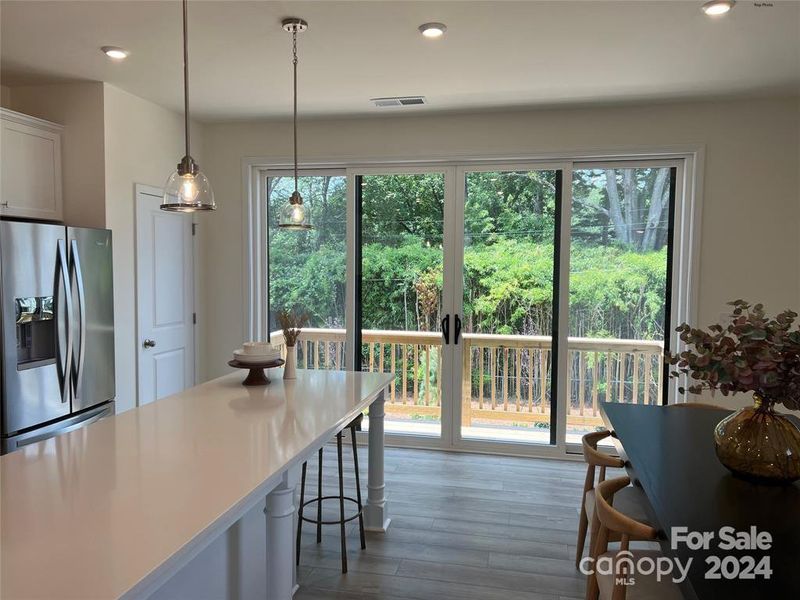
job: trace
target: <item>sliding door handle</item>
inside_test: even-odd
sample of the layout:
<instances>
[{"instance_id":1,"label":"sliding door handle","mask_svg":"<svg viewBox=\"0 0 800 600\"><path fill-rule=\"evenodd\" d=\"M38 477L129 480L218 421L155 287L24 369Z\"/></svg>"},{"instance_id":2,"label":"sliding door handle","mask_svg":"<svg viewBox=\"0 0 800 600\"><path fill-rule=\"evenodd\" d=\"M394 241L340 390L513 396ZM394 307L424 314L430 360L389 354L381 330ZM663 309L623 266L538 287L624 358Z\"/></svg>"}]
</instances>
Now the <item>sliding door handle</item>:
<instances>
[{"instance_id":1,"label":"sliding door handle","mask_svg":"<svg viewBox=\"0 0 800 600\"><path fill-rule=\"evenodd\" d=\"M450 315L448 314L441 320L441 328L444 340L445 345L449 345L449 331Z\"/></svg>"},{"instance_id":2,"label":"sliding door handle","mask_svg":"<svg viewBox=\"0 0 800 600\"><path fill-rule=\"evenodd\" d=\"M458 344L462 326L461 320L458 314L454 314L455 321L454 344Z\"/></svg>"}]
</instances>

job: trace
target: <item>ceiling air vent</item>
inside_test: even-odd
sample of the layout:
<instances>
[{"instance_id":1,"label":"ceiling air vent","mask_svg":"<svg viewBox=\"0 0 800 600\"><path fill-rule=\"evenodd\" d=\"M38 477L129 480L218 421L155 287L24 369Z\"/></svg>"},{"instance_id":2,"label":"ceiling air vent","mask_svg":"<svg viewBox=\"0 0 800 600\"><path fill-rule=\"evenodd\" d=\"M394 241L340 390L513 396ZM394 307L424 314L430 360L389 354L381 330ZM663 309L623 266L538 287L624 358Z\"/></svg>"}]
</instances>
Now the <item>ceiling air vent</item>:
<instances>
[{"instance_id":1,"label":"ceiling air vent","mask_svg":"<svg viewBox=\"0 0 800 600\"><path fill-rule=\"evenodd\" d=\"M426 103L424 96L409 96L407 97L392 97L372 98L370 101L374 103L376 107L396 107L405 106L422 105Z\"/></svg>"}]
</instances>

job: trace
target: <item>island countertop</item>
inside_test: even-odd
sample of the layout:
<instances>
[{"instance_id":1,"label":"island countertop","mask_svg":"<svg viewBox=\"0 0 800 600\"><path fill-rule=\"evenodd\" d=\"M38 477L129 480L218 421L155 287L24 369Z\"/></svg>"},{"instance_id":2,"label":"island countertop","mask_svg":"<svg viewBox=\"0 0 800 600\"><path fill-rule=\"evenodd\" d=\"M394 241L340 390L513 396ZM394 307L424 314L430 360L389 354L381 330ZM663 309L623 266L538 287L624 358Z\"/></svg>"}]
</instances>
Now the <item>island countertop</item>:
<instances>
[{"instance_id":1,"label":"island countertop","mask_svg":"<svg viewBox=\"0 0 800 600\"><path fill-rule=\"evenodd\" d=\"M288 467L302 460L373 402L391 381L392 374L299 370L296 381L282 381L279 370L272 373L272 383L264 387L242 387L242 373L231 374L66 434L21 449L0 459L1 494L0 509L2 574L0 596L5 599L30 598L115 598L134 595L180 554L212 534L212 530L235 520L234 514L262 499Z\"/></svg>"}]
</instances>

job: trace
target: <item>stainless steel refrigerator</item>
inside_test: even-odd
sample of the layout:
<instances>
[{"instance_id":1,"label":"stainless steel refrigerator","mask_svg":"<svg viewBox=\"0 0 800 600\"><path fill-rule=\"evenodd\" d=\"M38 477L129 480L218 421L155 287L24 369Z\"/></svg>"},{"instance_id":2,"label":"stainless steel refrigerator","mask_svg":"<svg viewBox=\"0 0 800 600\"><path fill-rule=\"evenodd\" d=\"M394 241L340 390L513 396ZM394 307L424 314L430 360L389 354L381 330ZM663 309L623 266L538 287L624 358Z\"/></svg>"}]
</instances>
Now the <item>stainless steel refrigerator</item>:
<instances>
[{"instance_id":1,"label":"stainless steel refrigerator","mask_svg":"<svg viewBox=\"0 0 800 600\"><path fill-rule=\"evenodd\" d=\"M0 343L0 387L2 391L2 453L78 428L113 413L113 400L115 396L113 290L112 285L112 236L109 230L64 227L60 225L10 221L0 221Z\"/></svg>"}]
</instances>

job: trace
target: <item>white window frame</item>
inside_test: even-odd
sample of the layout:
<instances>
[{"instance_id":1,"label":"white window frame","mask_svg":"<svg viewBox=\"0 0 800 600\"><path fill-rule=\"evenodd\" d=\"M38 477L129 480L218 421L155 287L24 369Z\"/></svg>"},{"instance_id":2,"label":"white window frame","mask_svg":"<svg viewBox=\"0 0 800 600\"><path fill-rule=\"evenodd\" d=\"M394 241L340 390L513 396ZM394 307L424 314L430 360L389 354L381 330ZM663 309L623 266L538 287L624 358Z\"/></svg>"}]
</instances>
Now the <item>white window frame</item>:
<instances>
[{"instance_id":1,"label":"white window frame","mask_svg":"<svg viewBox=\"0 0 800 600\"><path fill-rule=\"evenodd\" d=\"M451 155L378 160L369 158L340 160L309 160L300 164L300 175L346 174L347 180L347 265L346 290L347 368L352 368L354 352L355 283L355 176L362 174L432 172L451 172L455 178L456 204L463 201L463 191L458 192L457 176L462 170L514 167L518 169L560 168L563 173L561 245L569 249L572 169L597 166L652 166L662 164L677 167L672 272L671 349L679 352L682 347L673 329L681 322L694 322L697 313L704 162L705 145L680 145L545 153L528 155L462 156ZM290 158L273 159L249 157L242 160L243 200L244 333L250 339L262 339L267 327L267 295L266 272L267 260L264 185L267 176L291 175L292 163ZM525 456L576 458L574 446L565 443L566 426L567 352L561 351L559 364L557 438L556 446L480 441L477 445L457 443L455 414L442 415L442 435L439 439L387 434L387 443L392 445ZM569 252L561 251L560 269L559 344L565 350L568 333L569 271ZM678 382L672 382L669 389L669 402L679 401L676 396ZM445 222L454 223L457 215L448 215L446 202ZM457 370L454 364L449 370L453 379ZM449 234L450 243L455 244L454 236ZM450 412L457 410L450 401Z\"/></svg>"},{"instance_id":2,"label":"white window frame","mask_svg":"<svg viewBox=\"0 0 800 600\"><path fill-rule=\"evenodd\" d=\"M247 193L246 211L243 219L244 261L245 270L244 325L245 338L249 340L267 340L270 333L268 316L269 288L267 277L267 268L269 259L267 210L266 201L266 181L272 177L294 177L294 171L289 166L252 168L245 166L245 181ZM305 169L298 176L346 176L345 169Z\"/></svg>"}]
</instances>

